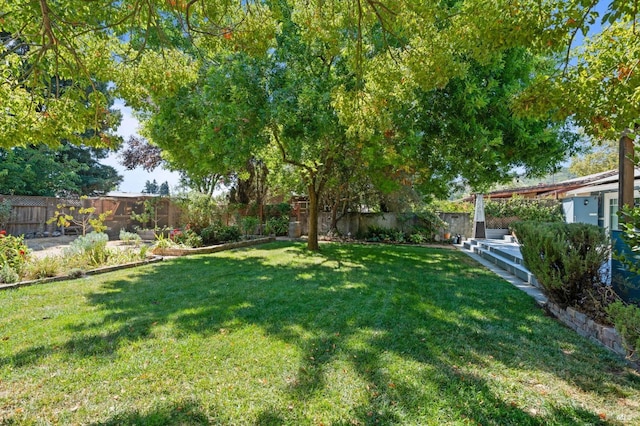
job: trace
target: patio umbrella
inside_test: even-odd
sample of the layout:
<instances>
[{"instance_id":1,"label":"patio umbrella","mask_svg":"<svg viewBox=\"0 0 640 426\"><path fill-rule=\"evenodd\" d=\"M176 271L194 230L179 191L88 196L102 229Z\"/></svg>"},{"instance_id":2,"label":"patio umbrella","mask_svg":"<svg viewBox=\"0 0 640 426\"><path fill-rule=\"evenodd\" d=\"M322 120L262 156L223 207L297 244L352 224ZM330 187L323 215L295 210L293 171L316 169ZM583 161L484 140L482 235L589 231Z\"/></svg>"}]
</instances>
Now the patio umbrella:
<instances>
[{"instance_id":1,"label":"patio umbrella","mask_svg":"<svg viewBox=\"0 0 640 426\"><path fill-rule=\"evenodd\" d=\"M482 239L486 238L485 223L484 203L482 194L477 194L476 199L474 217L473 238Z\"/></svg>"}]
</instances>

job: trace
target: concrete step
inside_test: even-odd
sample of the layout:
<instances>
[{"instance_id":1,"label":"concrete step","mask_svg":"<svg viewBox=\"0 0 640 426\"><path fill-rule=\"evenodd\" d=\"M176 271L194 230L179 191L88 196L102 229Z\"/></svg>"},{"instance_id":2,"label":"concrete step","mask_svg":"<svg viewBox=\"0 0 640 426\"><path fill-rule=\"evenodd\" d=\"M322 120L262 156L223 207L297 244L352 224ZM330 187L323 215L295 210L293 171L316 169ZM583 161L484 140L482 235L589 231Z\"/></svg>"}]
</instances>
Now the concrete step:
<instances>
[{"instance_id":1,"label":"concrete step","mask_svg":"<svg viewBox=\"0 0 640 426\"><path fill-rule=\"evenodd\" d=\"M474 253L512 275L533 286L539 286L535 277L524 265L518 247L505 238L505 240L494 240L490 241L484 240L470 240L464 241L462 247L472 253ZM510 244L500 245L502 242Z\"/></svg>"},{"instance_id":2,"label":"concrete step","mask_svg":"<svg viewBox=\"0 0 640 426\"><path fill-rule=\"evenodd\" d=\"M538 287L538 283L534 275L519 262L515 262L506 257L502 256L499 251L490 250L480 247L475 250L475 253L479 255L486 260L494 264L514 276L531 285Z\"/></svg>"}]
</instances>

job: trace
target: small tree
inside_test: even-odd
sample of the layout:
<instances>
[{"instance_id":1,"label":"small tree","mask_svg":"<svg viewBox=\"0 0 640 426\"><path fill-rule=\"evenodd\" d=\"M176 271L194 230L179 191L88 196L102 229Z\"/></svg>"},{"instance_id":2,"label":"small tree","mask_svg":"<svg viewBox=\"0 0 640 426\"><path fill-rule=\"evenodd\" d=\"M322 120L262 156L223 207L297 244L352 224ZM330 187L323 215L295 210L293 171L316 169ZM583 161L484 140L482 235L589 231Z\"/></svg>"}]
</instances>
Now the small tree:
<instances>
[{"instance_id":1,"label":"small tree","mask_svg":"<svg viewBox=\"0 0 640 426\"><path fill-rule=\"evenodd\" d=\"M153 223L153 229L155 230L159 229L158 223L160 219L159 220L158 212L161 199L160 197L156 197L147 199L142 202L138 202L138 204L143 203L143 209L142 213L138 213L132 212L130 215L130 219L141 223L142 227L145 228L147 224Z\"/></svg>"},{"instance_id":2,"label":"small tree","mask_svg":"<svg viewBox=\"0 0 640 426\"><path fill-rule=\"evenodd\" d=\"M83 237L87 234L90 228L97 233L101 233L108 228L104 223L107 217L112 214L111 210L96 215L96 208L92 206L88 207L82 207L70 206L59 203L53 217L46 221L47 224L55 223L64 229L74 224L78 224L81 228ZM83 201L89 197L84 196L79 198Z\"/></svg>"}]
</instances>

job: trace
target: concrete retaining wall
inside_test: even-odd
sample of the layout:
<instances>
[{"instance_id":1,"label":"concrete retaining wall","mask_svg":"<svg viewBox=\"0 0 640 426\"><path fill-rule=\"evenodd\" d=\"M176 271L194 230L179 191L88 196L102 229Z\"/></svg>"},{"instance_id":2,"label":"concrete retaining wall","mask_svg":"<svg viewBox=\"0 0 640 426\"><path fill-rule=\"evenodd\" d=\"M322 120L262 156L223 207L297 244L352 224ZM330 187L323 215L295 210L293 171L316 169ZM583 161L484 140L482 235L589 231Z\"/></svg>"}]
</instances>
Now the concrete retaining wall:
<instances>
[{"instance_id":1,"label":"concrete retaining wall","mask_svg":"<svg viewBox=\"0 0 640 426\"><path fill-rule=\"evenodd\" d=\"M337 223L337 228L341 235L350 235L354 236L360 232L365 232L369 226L376 226L385 228L402 230L403 226L398 219L399 213L354 213L344 214ZM470 238L472 233L472 221L469 213L439 213L440 217L449 224L448 229L440 231L439 239L443 239L443 235L445 231L454 236L458 234L464 237ZM325 235L329 232L331 221L331 213L327 212L319 212L318 227L320 235ZM305 215L296 226L295 230L301 233L290 234L291 237L295 237L308 234L308 222ZM406 227L411 224L405 224Z\"/></svg>"}]
</instances>

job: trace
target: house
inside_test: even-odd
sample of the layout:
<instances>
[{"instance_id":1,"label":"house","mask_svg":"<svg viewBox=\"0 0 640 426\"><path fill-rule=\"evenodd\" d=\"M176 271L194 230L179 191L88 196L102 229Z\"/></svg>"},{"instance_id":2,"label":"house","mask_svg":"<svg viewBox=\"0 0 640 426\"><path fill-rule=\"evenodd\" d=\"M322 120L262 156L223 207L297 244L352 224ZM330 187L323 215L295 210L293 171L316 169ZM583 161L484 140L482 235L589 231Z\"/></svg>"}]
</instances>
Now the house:
<instances>
[{"instance_id":1,"label":"house","mask_svg":"<svg viewBox=\"0 0 640 426\"><path fill-rule=\"evenodd\" d=\"M619 177L617 169L549 184L541 184L532 186L499 190L488 193L486 197L492 199L505 199L513 197L514 195L532 199L552 198L562 201L566 219L569 223L573 222L590 223L604 228L608 230L618 230L618 185ZM634 176L635 198L640 201L640 169L635 169Z\"/></svg>"},{"instance_id":2,"label":"house","mask_svg":"<svg viewBox=\"0 0 640 426\"><path fill-rule=\"evenodd\" d=\"M613 171L616 173L608 177L595 180L586 185L570 190L565 193L565 198L579 199L579 197L591 197L598 200L598 225L610 231L618 230L618 189L619 179L617 171ZM640 198L640 169L636 168L634 171L634 196L637 205Z\"/></svg>"}]
</instances>

